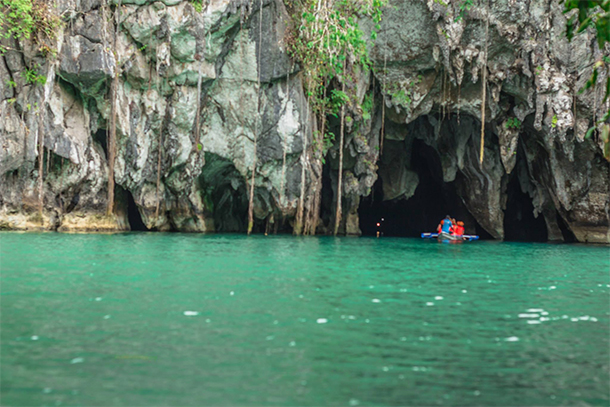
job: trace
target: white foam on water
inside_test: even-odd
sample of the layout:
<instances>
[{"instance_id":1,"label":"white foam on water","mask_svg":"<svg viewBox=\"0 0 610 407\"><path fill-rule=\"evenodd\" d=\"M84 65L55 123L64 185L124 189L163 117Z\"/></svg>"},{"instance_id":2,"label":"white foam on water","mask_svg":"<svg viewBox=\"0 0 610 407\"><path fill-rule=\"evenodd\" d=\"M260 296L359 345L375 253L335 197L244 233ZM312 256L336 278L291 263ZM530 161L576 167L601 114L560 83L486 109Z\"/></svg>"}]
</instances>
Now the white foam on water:
<instances>
[{"instance_id":1,"label":"white foam on water","mask_svg":"<svg viewBox=\"0 0 610 407\"><path fill-rule=\"evenodd\" d=\"M266 340L270 341L268 340L273 340L274 338L274 336L272 335L268 336L267 335Z\"/></svg>"},{"instance_id":2,"label":"white foam on water","mask_svg":"<svg viewBox=\"0 0 610 407\"><path fill-rule=\"evenodd\" d=\"M400 339L401 341L405 341L408 339L405 337L401 337Z\"/></svg>"},{"instance_id":3,"label":"white foam on water","mask_svg":"<svg viewBox=\"0 0 610 407\"><path fill-rule=\"evenodd\" d=\"M542 322L548 321L551 319L547 317L541 317L539 320Z\"/></svg>"},{"instance_id":4,"label":"white foam on water","mask_svg":"<svg viewBox=\"0 0 610 407\"><path fill-rule=\"evenodd\" d=\"M443 300L443 297L441 296L435 296L435 300Z\"/></svg>"},{"instance_id":5,"label":"white foam on water","mask_svg":"<svg viewBox=\"0 0 610 407\"><path fill-rule=\"evenodd\" d=\"M556 289L556 286L551 286L550 285L549 290L553 290Z\"/></svg>"},{"instance_id":6,"label":"white foam on water","mask_svg":"<svg viewBox=\"0 0 610 407\"><path fill-rule=\"evenodd\" d=\"M206 319L205 322L207 323L211 323L211 319Z\"/></svg>"},{"instance_id":7,"label":"white foam on water","mask_svg":"<svg viewBox=\"0 0 610 407\"><path fill-rule=\"evenodd\" d=\"M369 288L372 289L374 288L374 285L370 285Z\"/></svg>"},{"instance_id":8,"label":"white foam on water","mask_svg":"<svg viewBox=\"0 0 610 407\"><path fill-rule=\"evenodd\" d=\"M597 318L593 317L592 318L591 316L590 321L595 322L599 321L598 320Z\"/></svg>"},{"instance_id":9,"label":"white foam on water","mask_svg":"<svg viewBox=\"0 0 610 407\"><path fill-rule=\"evenodd\" d=\"M434 304L434 302L427 302L426 305L429 306L433 306Z\"/></svg>"},{"instance_id":10,"label":"white foam on water","mask_svg":"<svg viewBox=\"0 0 610 407\"><path fill-rule=\"evenodd\" d=\"M467 293L467 291L468 290L464 289L463 288L462 293Z\"/></svg>"},{"instance_id":11,"label":"white foam on water","mask_svg":"<svg viewBox=\"0 0 610 407\"><path fill-rule=\"evenodd\" d=\"M319 324L324 324L328 322L329 321L325 318L318 318L316 322Z\"/></svg>"},{"instance_id":12,"label":"white foam on water","mask_svg":"<svg viewBox=\"0 0 610 407\"><path fill-rule=\"evenodd\" d=\"M360 404L359 400L355 399L350 399L349 401L349 405L352 406L356 406Z\"/></svg>"},{"instance_id":13,"label":"white foam on water","mask_svg":"<svg viewBox=\"0 0 610 407\"><path fill-rule=\"evenodd\" d=\"M519 338L515 336L510 336L512 337L508 337L503 340L510 342L514 342L519 341Z\"/></svg>"},{"instance_id":14,"label":"white foam on water","mask_svg":"<svg viewBox=\"0 0 610 407\"><path fill-rule=\"evenodd\" d=\"M111 315L106 315L102 318L106 319L110 319L111 317Z\"/></svg>"},{"instance_id":15,"label":"white foam on water","mask_svg":"<svg viewBox=\"0 0 610 407\"><path fill-rule=\"evenodd\" d=\"M455 305L461 306L463 304L460 302L456 302Z\"/></svg>"},{"instance_id":16,"label":"white foam on water","mask_svg":"<svg viewBox=\"0 0 610 407\"><path fill-rule=\"evenodd\" d=\"M295 341L291 341L289 344L290 347L292 347L296 346L296 342Z\"/></svg>"},{"instance_id":17,"label":"white foam on water","mask_svg":"<svg viewBox=\"0 0 610 407\"><path fill-rule=\"evenodd\" d=\"M350 316L349 314L348 319L353 320L357 319L354 317L356 316L351 315Z\"/></svg>"},{"instance_id":18,"label":"white foam on water","mask_svg":"<svg viewBox=\"0 0 610 407\"><path fill-rule=\"evenodd\" d=\"M369 319L365 319L365 323L369 323L371 321Z\"/></svg>"},{"instance_id":19,"label":"white foam on water","mask_svg":"<svg viewBox=\"0 0 610 407\"><path fill-rule=\"evenodd\" d=\"M549 315L549 313L545 311L541 312L541 316L542 315L544 316Z\"/></svg>"},{"instance_id":20,"label":"white foam on water","mask_svg":"<svg viewBox=\"0 0 610 407\"><path fill-rule=\"evenodd\" d=\"M404 288L402 288L398 291L403 292L407 292L408 290Z\"/></svg>"},{"instance_id":21,"label":"white foam on water","mask_svg":"<svg viewBox=\"0 0 610 407\"><path fill-rule=\"evenodd\" d=\"M43 391L43 393L47 393L45 394L51 393L52 389L50 388L44 388Z\"/></svg>"},{"instance_id":22,"label":"white foam on water","mask_svg":"<svg viewBox=\"0 0 610 407\"><path fill-rule=\"evenodd\" d=\"M585 321L590 319L590 317L588 316L580 316L579 318L580 320L584 320Z\"/></svg>"},{"instance_id":23,"label":"white foam on water","mask_svg":"<svg viewBox=\"0 0 610 407\"><path fill-rule=\"evenodd\" d=\"M379 303L382 301L378 299L372 299L372 302L375 303Z\"/></svg>"},{"instance_id":24,"label":"white foam on water","mask_svg":"<svg viewBox=\"0 0 610 407\"><path fill-rule=\"evenodd\" d=\"M199 315L199 312L195 311L185 311L184 310L183 315L188 316L195 316Z\"/></svg>"},{"instance_id":25,"label":"white foam on water","mask_svg":"<svg viewBox=\"0 0 610 407\"><path fill-rule=\"evenodd\" d=\"M527 309L526 312L534 313L539 312L543 312L544 310L540 308L529 308L531 309Z\"/></svg>"},{"instance_id":26,"label":"white foam on water","mask_svg":"<svg viewBox=\"0 0 610 407\"><path fill-rule=\"evenodd\" d=\"M35 335L33 335L32 337L31 335L31 340L35 341L39 339L39 336Z\"/></svg>"},{"instance_id":27,"label":"white foam on water","mask_svg":"<svg viewBox=\"0 0 610 407\"><path fill-rule=\"evenodd\" d=\"M76 357L78 358L73 358L70 363L73 364L82 363L84 362L84 358L80 357Z\"/></svg>"},{"instance_id":28,"label":"white foam on water","mask_svg":"<svg viewBox=\"0 0 610 407\"><path fill-rule=\"evenodd\" d=\"M279 323L279 321L278 320L274 320L273 323L274 325L278 325Z\"/></svg>"},{"instance_id":29,"label":"white foam on water","mask_svg":"<svg viewBox=\"0 0 610 407\"><path fill-rule=\"evenodd\" d=\"M570 318L566 315L562 315L561 319L562 318L563 319L567 319Z\"/></svg>"},{"instance_id":30,"label":"white foam on water","mask_svg":"<svg viewBox=\"0 0 610 407\"><path fill-rule=\"evenodd\" d=\"M530 324L540 324L540 321L536 320L528 320L527 323Z\"/></svg>"},{"instance_id":31,"label":"white foam on water","mask_svg":"<svg viewBox=\"0 0 610 407\"><path fill-rule=\"evenodd\" d=\"M575 322L579 321L579 318L570 318L571 321Z\"/></svg>"},{"instance_id":32,"label":"white foam on water","mask_svg":"<svg viewBox=\"0 0 610 407\"><path fill-rule=\"evenodd\" d=\"M540 315L536 313L522 313L517 315L519 316L517 317L522 318L538 318Z\"/></svg>"},{"instance_id":33,"label":"white foam on water","mask_svg":"<svg viewBox=\"0 0 610 407\"><path fill-rule=\"evenodd\" d=\"M475 390L473 394L476 396L480 396L481 392L479 390Z\"/></svg>"},{"instance_id":34,"label":"white foam on water","mask_svg":"<svg viewBox=\"0 0 610 407\"><path fill-rule=\"evenodd\" d=\"M234 291L231 291L230 294L230 296L234 296L235 292L234 294Z\"/></svg>"},{"instance_id":35,"label":"white foam on water","mask_svg":"<svg viewBox=\"0 0 610 407\"><path fill-rule=\"evenodd\" d=\"M389 371L389 367L385 366L381 369L385 372L388 372Z\"/></svg>"},{"instance_id":36,"label":"white foam on water","mask_svg":"<svg viewBox=\"0 0 610 407\"><path fill-rule=\"evenodd\" d=\"M102 297L97 297L96 296L95 301L99 301L97 302L102 301Z\"/></svg>"}]
</instances>

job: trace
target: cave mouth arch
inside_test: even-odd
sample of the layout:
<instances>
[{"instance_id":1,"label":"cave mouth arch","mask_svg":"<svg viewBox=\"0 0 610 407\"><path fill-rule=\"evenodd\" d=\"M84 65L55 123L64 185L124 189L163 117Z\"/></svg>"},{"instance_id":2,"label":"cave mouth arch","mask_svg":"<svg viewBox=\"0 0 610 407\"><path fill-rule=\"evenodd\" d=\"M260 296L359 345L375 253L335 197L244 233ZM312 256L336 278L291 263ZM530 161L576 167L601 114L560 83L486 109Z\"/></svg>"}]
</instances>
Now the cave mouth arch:
<instances>
[{"instance_id":1,"label":"cave mouth arch","mask_svg":"<svg viewBox=\"0 0 610 407\"><path fill-rule=\"evenodd\" d=\"M127 200L127 216L131 231L151 231L147 227L143 221L140 213L131 192L127 190L124 190Z\"/></svg>"},{"instance_id":2,"label":"cave mouth arch","mask_svg":"<svg viewBox=\"0 0 610 407\"><path fill-rule=\"evenodd\" d=\"M540 242L548 242L548 229L543 214L539 213L537 217L534 214L534 209L533 200L527 192L523 190L522 184L526 185L531 182L531 177L524 158L525 153L521 144L517 150L517 159L514 171L510 174L506 189L506 202L504 212L504 220L503 224L505 241Z\"/></svg>"},{"instance_id":3,"label":"cave mouth arch","mask_svg":"<svg viewBox=\"0 0 610 407\"><path fill-rule=\"evenodd\" d=\"M483 240L492 238L476 221L468 211L462 200L456 192L455 182L449 183L443 183L441 161L435 149L429 146L424 141L415 138L409 151L402 146L403 142L388 140L385 148L399 150L410 156L410 163L409 170L417 174L419 182L412 196L407 199L403 197L384 201L384 178L399 176L382 167L387 166L390 159L380 161L379 176L369 195L362 198L358 210L362 235L367 236L376 236L378 230L382 236L411 237L420 237L422 232L435 232L438 224L448 214L456 219L465 222L467 234L478 234Z\"/></svg>"}]
</instances>

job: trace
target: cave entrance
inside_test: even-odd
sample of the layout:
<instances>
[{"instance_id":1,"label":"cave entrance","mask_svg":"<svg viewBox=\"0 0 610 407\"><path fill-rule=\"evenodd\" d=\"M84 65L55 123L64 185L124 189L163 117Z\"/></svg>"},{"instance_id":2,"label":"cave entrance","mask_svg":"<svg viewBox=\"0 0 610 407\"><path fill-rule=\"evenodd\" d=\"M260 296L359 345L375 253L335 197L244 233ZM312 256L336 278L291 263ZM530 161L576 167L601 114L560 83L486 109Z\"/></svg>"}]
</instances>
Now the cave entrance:
<instances>
[{"instance_id":1,"label":"cave entrance","mask_svg":"<svg viewBox=\"0 0 610 407\"><path fill-rule=\"evenodd\" d=\"M244 180L231 161L213 153L205 152L205 163L199 180L206 206L212 213L216 232L245 232L247 228L248 193ZM259 231L260 227L259 223L255 222L254 232Z\"/></svg>"},{"instance_id":2,"label":"cave entrance","mask_svg":"<svg viewBox=\"0 0 610 407\"><path fill-rule=\"evenodd\" d=\"M125 189L125 193L127 197L127 208L128 220L130 227L131 231L149 231L142 219L142 218L131 192Z\"/></svg>"},{"instance_id":3,"label":"cave entrance","mask_svg":"<svg viewBox=\"0 0 610 407\"><path fill-rule=\"evenodd\" d=\"M513 171L509 180L506 191L507 199L506 208L504 211L504 229L506 241L517 241L546 242L548 239L548 232L545 220L543 215L539 214L537 218L534 215L534 208L532 199L527 192L523 192L521 186L520 177L528 177L526 168L526 164L522 161L523 151L519 148L515 169L518 169L520 165L523 171Z\"/></svg>"},{"instance_id":4,"label":"cave entrance","mask_svg":"<svg viewBox=\"0 0 610 407\"><path fill-rule=\"evenodd\" d=\"M437 152L421 140L415 139L410 150L410 170L416 173L419 179L418 185L412 197L408 199L400 198L384 201L383 177L379 176L370 195L362 198L359 208L360 226L363 235L375 236L378 230L385 236L418 237L424 232L434 232L441 219L448 215L465 222L467 234L478 234L483 238L491 238L489 234L483 230L469 213L455 189L455 183L443 183L441 162ZM387 150L404 151L408 155L408 150L401 146L402 142L388 140L386 144ZM392 177L394 173L383 170L382 166L387 165L393 159L387 159L380 162L380 174L386 174L385 178Z\"/></svg>"}]
</instances>

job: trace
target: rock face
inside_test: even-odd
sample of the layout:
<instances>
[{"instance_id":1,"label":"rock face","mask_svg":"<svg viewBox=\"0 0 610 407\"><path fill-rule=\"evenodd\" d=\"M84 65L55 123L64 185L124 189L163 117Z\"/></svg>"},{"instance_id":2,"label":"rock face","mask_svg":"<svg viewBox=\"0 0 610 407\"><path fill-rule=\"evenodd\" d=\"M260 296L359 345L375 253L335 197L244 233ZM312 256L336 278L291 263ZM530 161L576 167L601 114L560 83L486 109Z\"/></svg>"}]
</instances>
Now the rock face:
<instances>
[{"instance_id":1,"label":"rock face","mask_svg":"<svg viewBox=\"0 0 610 407\"><path fill-rule=\"evenodd\" d=\"M333 223L338 164L338 147L331 147L323 169L311 136L318 127L307 105L299 69L286 52L291 20L280 0L253 2L241 0L211 0L200 13L186 0L122 0L115 47L114 5L102 0L58 0L58 10L66 22L58 44L57 58L50 61L33 51L31 44L5 39L16 50L7 52L0 60L0 229L127 230L139 224L148 229L197 232L246 230L250 175L255 171L254 214L256 231L292 232L301 196L307 217L318 217L314 196L323 188L318 233L324 233ZM581 242L609 242L610 195L609 164L602 156L600 140L583 136L604 109L602 91L577 93L590 76L592 63L610 50L600 50L587 32L568 43L564 36L566 18L553 0L501 0L460 12L460 1L394 0L384 13L381 30L370 50L376 73L362 72L346 85L354 96L347 115L343 170L342 233L360 234L361 202L381 181L384 201L407 202L426 181L414 158L424 145L439 169L434 171L437 182L450 187L472 221L494 238L505 237L505 217L514 185L530 200L534 218L543 217L549 241L572 237ZM107 215L108 155L106 140L110 119L110 82L119 75L117 95L116 201L114 214ZM43 186L44 216L38 215L38 142L44 136ZM484 160L480 164L482 71L487 68ZM48 79L44 87L26 82L24 72L35 68ZM338 123L331 117L328 127L338 135ZM365 32L371 24L362 20Z\"/></svg>"}]
</instances>

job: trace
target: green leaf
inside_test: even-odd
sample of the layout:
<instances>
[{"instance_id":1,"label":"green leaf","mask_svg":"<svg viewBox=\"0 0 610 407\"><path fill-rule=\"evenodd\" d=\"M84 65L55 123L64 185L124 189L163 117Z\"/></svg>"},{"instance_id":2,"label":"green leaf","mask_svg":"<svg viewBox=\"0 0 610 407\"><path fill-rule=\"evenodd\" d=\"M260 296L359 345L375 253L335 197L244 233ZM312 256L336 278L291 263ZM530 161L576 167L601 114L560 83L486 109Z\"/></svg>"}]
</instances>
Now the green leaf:
<instances>
[{"instance_id":1,"label":"green leaf","mask_svg":"<svg viewBox=\"0 0 610 407\"><path fill-rule=\"evenodd\" d=\"M592 128L588 129L587 133L586 133L584 138L587 139L591 138L591 136L592 136L595 129L595 127L590 127Z\"/></svg>"}]
</instances>

